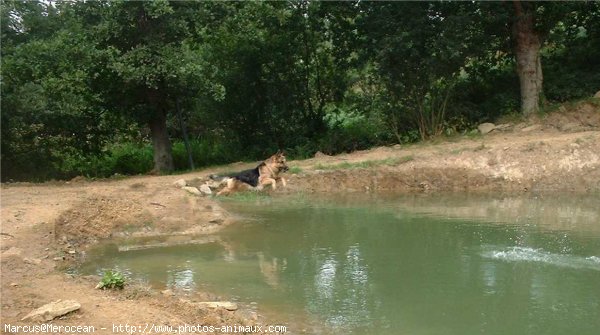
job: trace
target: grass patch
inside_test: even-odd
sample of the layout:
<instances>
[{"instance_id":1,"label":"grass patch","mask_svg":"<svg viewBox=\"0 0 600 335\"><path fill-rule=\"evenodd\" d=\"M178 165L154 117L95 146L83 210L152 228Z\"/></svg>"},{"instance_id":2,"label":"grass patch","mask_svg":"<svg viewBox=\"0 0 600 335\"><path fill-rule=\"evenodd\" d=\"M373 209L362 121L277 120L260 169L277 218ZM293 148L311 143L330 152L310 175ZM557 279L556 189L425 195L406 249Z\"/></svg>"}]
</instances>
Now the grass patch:
<instances>
[{"instance_id":1,"label":"grass patch","mask_svg":"<svg viewBox=\"0 0 600 335\"><path fill-rule=\"evenodd\" d=\"M467 150L467 148L463 147L462 148L452 149L450 152L450 154L455 155L461 154L463 152Z\"/></svg>"},{"instance_id":2,"label":"grass patch","mask_svg":"<svg viewBox=\"0 0 600 335\"><path fill-rule=\"evenodd\" d=\"M506 123L512 124L516 124L521 123L526 121L526 117L521 113L517 112L511 112L513 113L503 115L503 116L499 117L496 123L497 124L508 124Z\"/></svg>"},{"instance_id":3,"label":"grass patch","mask_svg":"<svg viewBox=\"0 0 600 335\"><path fill-rule=\"evenodd\" d=\"M298 174L303 172L302 168L301 168L297 166L293 166L295 167L290 167L288 171L291 174Z\"/></svg>"},{"instance_id":4,"label":"grass patch","mask_svg":"<svg viewBox=\"0 0 600 335\"><path fill-rule=\"evenodd\" d=\"M481 150L485 150L487 148L484 143L481 143L481 144L473 149L474 152L481 151Z\"/></svg>"},{"instance_id":5,"label":"grass patch","mask_svg":"<svg viewBox=\"0 0 600 335\"><path fill-rule=\"evenodd\" d=\"M484 136L476 129L475 129L468 131L464 136L467 138L474 140L482 138Z\"/></svg>"},{"instance_id":6,"label":"grass patch","mask_svg":"<svg viewBox=\"0 0 600 335\"><path fill-rule=\"evenodd\" d=\"M251 202L262 201L267 200L272 198L266 193L259 191L249 191L247 192L237 192L227 196L218 197L219 200L224 201L247 202Z\"/></svg>"},{"instance_id":7,"label":"grass patch","mask_svg":"<svg viewBox=\"0 0 600 335\"><path fill-rule=\"evenodd\" d=\"M128 233L133 233L141 230L141 226L140 228L139 226L134 224L128 223L129 224L125 224L122 228L122 231Z\"/></svg>"},{"instance_id":8,"label":"grass patch","mask_svg":"<svg viewBox=\"0 0 600 335\"><path fill-rule=\"evenodd\" d=\"M133 189L139 189L146 188L146 184L141 182L137 183L135 183L130 185L130 188Z\"/></svg>"},{"instance_id":9,"label":"grass patch","mask_svg":"<svg viewBox=\"0 0 600 335\"><path fill-rule=\"evenodd\" d=\"M356 169L363 169L376 167L381 166L394 166L414 160L413 155L396 158L391 158L380 160L369 160L357 162L345 162L337 164L332 164L328 165L318 164L314 166L314 169L319 170L333 170Z\"/></svg>"},{"instance_id":10,"label":"grass patch","mask_svg":"<svg viewBox=\"0 0 600 335\"><path fill-rule=\"evenodd\" d=\"M529 152L534 151L536 147L536 143L528 143L522 150L522 152Z\"/></svg>"}]
</instances>

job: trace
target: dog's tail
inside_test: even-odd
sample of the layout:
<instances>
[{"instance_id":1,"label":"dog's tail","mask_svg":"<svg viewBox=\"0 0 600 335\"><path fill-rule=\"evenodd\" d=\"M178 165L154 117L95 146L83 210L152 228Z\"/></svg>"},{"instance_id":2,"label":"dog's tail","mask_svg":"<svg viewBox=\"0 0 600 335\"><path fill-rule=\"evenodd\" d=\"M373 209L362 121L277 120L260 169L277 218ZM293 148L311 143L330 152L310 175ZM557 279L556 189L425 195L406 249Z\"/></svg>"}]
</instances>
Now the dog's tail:
<instances>
[{"instance_id":1,"label":"dog's tail","mask_svg":"<svg viewBox=\"0 0 600 335\"><path fill-rule=\"evenodd\" d=\"M212 180L211 186L210 187L214 188L218 188L228 183L232 178L233 177L227 176L222 176L215 174L213 174L209 176L209 179Z\"/></svg>"}]
</instances>

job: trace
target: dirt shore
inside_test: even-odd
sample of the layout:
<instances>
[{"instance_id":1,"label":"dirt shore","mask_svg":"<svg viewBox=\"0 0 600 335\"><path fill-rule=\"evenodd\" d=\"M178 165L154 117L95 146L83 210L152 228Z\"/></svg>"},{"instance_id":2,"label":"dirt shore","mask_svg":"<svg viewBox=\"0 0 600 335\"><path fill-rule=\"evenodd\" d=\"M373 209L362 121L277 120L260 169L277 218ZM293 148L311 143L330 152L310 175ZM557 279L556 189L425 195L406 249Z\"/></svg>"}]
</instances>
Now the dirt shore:
<instances>
[{"instance_id":1,"label":"dirt shore","mask_svg":"<svg viewBox=\"0 0 600 335\"><path fill-rule=\"evenodd\" d=\"M115 236L186 234L212 233L235 221L235 215L226 212L215 198L192 195L174 186L175 181L184 178L191 184L214 172L246 168L253 164L234 164L230 166L171 176L147 176L89 182L82 177L72 181L38 184L3 184L1 190L1 317L3 324L28 325L20 319L32 310L51 301L72 299L81 303L81 309L53 321L57 325L93 325L98 333L113 333L112 325L144 325L149 324L178 326L183 324L238 325L266 324L266 320L244 306L236 311L200 308L192 302L220 299L208 293L180 296L156 292L141 285L131 285L123 291L112 292L94 289L99 278L67 275L65 269L85 255L86 248L97 241ZM595 105L583 104L569 111L560 111L545 118L509 125L488 134L413 145L385 147L335 156L319 155L312 159L289 162L293 173L288 176L288 187L269 192L273 195L300 192L497 192L505 193L600 192L600 112Z\"/></svg>"}]
</instances>

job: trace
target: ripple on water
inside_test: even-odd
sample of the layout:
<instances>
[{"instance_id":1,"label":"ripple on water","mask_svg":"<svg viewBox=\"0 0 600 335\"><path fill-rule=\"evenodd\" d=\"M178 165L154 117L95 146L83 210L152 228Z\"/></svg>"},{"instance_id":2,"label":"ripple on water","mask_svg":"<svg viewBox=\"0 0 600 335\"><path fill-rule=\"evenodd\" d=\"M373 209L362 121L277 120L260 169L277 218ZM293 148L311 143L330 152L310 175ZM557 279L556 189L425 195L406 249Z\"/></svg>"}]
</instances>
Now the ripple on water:
<instances>
[{"instance_id":1,"label":"ripple on water","mask_svg":"<svg viewBox=\"0 0 600 335\"><path fill-rule=\"evenodd\" d=\"M528 247L513 246L498 250L498 247L491 247L482 253L482 256L486 258L501 260L509 262L532 262L548 264L555 266L572 268L577 269L586 269L600 271L600 257L596 256L581 256L569 254L552 253L541 249L536 249Z\"/></svg>"}]
</instances>

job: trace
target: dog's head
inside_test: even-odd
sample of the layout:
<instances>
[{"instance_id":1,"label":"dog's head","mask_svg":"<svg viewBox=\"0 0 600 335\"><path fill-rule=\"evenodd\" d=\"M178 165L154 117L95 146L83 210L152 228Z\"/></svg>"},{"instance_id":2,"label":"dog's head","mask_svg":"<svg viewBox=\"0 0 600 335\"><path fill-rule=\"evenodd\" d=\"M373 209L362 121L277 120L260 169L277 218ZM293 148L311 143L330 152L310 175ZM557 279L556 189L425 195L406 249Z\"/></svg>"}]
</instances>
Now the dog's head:
<instances>
[{"instance_id":1,"label":"dog's head","mask_svg":"<svg viewBox=\"0 0 600 335\"><path fill-rule=\"evenodd\" d=\"M278 151L278 152L269 158L266 162L266 163L270 165L270 167L278 172L284 172L289 170L289 168L287 165L285 154L283 151Z\"/></svg>"}]
</instances>

